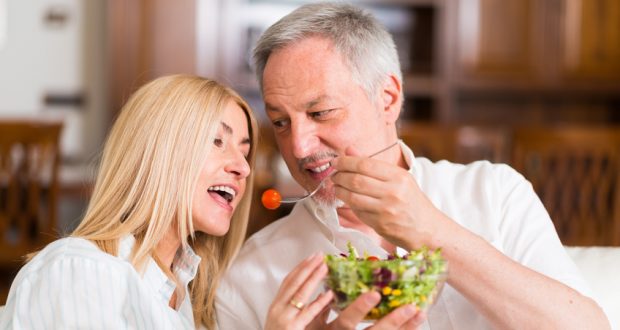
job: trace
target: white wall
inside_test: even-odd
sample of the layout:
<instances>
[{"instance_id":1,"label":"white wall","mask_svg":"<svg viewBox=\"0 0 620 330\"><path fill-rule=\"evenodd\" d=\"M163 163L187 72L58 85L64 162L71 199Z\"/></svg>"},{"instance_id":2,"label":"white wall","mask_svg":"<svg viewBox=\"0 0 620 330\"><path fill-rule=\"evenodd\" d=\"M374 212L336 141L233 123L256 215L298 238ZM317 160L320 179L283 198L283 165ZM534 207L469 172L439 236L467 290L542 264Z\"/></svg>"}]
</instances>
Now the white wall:
<instances>
[{"instance_id":1,"label":"white wall","mask_svg":"<svg viewBox=\"0 0 620 330\"><path fill-rule=\"evenodd\" d=\"M0 118L9 117L26 117L47 118L63 120L65 124L61 141L65 159L86 160L99 149L107 124L105 100L106 91L105 62L105 1L75 0L0 0L0 35L0 59ZM59 105L48 105L44 101L46 95L76 96L83 95L85 102L80 105L63 104Z\"/></svg>"}]
</instances>

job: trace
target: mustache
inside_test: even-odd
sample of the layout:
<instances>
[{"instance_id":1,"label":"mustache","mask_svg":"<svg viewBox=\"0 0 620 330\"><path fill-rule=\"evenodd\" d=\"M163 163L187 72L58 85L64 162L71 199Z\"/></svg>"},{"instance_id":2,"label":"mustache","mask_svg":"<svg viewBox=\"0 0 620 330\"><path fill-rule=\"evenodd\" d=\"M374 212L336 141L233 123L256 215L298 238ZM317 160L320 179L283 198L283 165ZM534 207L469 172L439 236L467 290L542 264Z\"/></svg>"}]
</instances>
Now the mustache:
<instances>
[{"instance_id":1,"label":"mustache","mask_svg":"<svg viewBox=\"0 0 620 330\"><path fill-rule=\"evenodd\" d=\"M328 159L338 157L337 153L333 151L322 151L311 155L298 160L298 167L301 172L303 172L306 164Z\"/></svg>"}]
</instances>

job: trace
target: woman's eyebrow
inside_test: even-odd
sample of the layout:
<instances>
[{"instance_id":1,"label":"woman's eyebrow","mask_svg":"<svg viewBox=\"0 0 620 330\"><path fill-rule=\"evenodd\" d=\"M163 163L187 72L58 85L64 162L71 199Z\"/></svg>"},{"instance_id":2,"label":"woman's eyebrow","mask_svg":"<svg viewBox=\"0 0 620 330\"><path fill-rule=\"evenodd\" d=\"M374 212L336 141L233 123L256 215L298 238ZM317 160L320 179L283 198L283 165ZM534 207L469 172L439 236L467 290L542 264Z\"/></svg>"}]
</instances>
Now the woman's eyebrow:
<instances>
[{"instance_id":1,"label":"woman's eyebrow","mask_svg":"<svg viewBox=\"0 0 620 330\"><path fill-rule=\"evenodd\" d=\"M221 125L224 131L227 135L232 135L233 133L233 129L227 124L223 122L221 122ZM241 141L241 144L246 144L250 145L251 144L251 140L248 136Z\"/></svg>"},{"instance_id":2,"label":"woman's eyebrow","mask_svg":"<svg viewBox=\"0 0 620 330\"><path fill-rule=\"evenodd\" d=\"M229 134L230 136L233 132L233 129L227 124L223 122L221 122L222 128L224 129L225 133Z\"/></svg>"}]
</instances>

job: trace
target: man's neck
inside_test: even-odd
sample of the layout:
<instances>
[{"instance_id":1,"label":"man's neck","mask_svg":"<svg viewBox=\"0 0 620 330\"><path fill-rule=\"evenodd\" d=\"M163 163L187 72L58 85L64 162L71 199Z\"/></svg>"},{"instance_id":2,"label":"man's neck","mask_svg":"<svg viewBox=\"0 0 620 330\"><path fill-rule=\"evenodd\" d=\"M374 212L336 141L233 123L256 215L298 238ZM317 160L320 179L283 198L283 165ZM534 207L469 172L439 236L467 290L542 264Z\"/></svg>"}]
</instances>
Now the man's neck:
<instances>
[{"instance_id":1,"label":"man's neck","mask_svg":"<svg viewBox=\"0 0 620 330\"><path fill-rule=\"evenodd\" d=\"M376 231L359 219L351 209L345 206L341 208L337 208L337 212L339 220L340 225L346 228L349 228L357 230L365 234L376 244L380 246L390 254L394 254L396 250L396 246L391 243L378 234L377 235Z\"/></svg>"}]
</instances>

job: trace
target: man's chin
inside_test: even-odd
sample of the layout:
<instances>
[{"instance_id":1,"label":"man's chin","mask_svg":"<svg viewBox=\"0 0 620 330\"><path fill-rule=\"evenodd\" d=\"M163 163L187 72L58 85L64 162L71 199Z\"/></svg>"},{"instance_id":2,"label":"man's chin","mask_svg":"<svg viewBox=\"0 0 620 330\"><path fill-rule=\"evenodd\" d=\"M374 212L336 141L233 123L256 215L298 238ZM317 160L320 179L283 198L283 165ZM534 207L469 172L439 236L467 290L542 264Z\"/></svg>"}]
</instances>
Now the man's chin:
<instances>
[{"instance_id":1,"label":"man's chin","mask_svg":"<svg viewBox=\"0 0 620 330\"><path fill-rule=\"evenodd\" d=\"M339 208L345 205L344 202L338 199L332 194L327 195L325 194L318 194L312 197L312 198L320 205L324 207L331 208Z\"/></svg>"}]
</instances>

